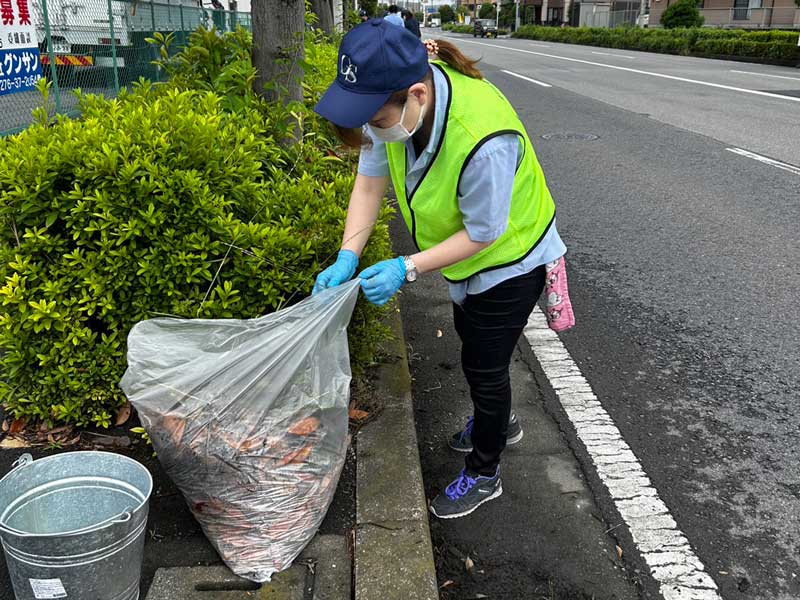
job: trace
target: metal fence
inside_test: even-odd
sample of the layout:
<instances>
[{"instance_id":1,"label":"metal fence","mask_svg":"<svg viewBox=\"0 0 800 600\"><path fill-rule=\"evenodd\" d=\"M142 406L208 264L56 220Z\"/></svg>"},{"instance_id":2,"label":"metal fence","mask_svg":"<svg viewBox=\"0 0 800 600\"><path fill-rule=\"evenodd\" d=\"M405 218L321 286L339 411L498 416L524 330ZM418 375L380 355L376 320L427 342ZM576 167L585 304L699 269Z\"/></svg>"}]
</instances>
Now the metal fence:
<instances>
[{"instance_id":1,"label":"metal fence","mask_svg":"<svg viewBox=\"0 0 800 600\"><path fill-rule=\"evenodd\" d=\"M213 9L196 0L82 0L79 4L73 0L29 0L31 19L36 30L43 76L52 83L48 108L51 115L62 114L74 116L77 112L77 101L73 89L112 96L141 77L157 81L163 77L153 62L158 57L158 48L144 41L156 32L174 32L174 49L179 50L187 41L190 33L200 25L223 32L234 30L238 25L251 29L250 14ZM0 136L19 132L31 122L31 110L42 105L42 97L36 90L0 95Z\"/></svg>"},{"instance_id":2,"label":"metal fence","mask_svg":"<svg viewBox=\"0 0 800 600\"><path fill-rule=\"evenodd\" d=\"M643 18L638 7L621 10L593 10L587 6L587 10L583 10L583 5L580 16L580 25L588 27L607 27L612 28L625 26L646 25L647 21Z\"/></svg>"}]
</instances>

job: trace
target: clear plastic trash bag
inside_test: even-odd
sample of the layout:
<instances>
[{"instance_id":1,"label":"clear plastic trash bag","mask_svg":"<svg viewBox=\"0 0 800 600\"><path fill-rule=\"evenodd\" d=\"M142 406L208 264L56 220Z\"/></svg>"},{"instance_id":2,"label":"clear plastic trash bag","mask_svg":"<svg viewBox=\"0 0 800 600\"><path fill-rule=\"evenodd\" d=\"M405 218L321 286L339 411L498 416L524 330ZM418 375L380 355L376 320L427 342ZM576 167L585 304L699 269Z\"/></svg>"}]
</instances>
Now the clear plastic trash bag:
<instances>
[{"instance_id":1,"label":"clear plastic trash bag","mask_svg":"<svg viewBox=\"0 0 800 600\"><path fill-rule=\"evenodd\" d=\"M288 568L317 531L335 492L347 450L349 389L351 377L346 329L360 289L356 280L311 297L290 308L253 320L222 320L158 318L137 323L128 336L128 366L120 385L137 411L164 468L184 496L211 543L234 573L257 582L269 581L274 573Z\"/></svg>"}]
</instances>

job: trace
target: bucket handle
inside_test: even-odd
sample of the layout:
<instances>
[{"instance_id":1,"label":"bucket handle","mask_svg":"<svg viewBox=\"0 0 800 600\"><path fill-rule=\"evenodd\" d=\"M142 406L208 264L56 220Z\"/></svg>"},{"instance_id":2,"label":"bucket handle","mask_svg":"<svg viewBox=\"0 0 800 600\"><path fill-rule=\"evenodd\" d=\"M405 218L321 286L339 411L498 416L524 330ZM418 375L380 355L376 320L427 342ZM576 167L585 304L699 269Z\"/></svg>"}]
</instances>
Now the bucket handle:
<instances>
[{"instance_id":1,"label":"bucket handle","mask_svg":"<svg viewBox=\"0 0 800 600\"><path fill-rule=\"evenodd\" d=\"M25 453L19 456L17 460L12 463L12 471L18 468L24 467L33 462L34 459L30 453Z\"/></svg>"},{"instance_id":2,"label":"bucket handle","mask_svg":"<svg viewBox=\"0 0 800 600\"><path fill-rule=\"evenodd\" d=\"M131 509L126 509L125 511L113 519L110 523L113 524L118 524L125 523L131 520L133 516Z\"/></svg>"},{"instance_id":3,"label":"bucket handle","mask_svg":"<svg viewBox=\"0 0 800 600\"><path fill-rule=\"evenodd\" d=\"M8 473L0 479L0 483L8 477L15 471L28 465L35 461L30 453L24 453L17 458L12 464L11 468Z\"/></svg>"}]
</instances>

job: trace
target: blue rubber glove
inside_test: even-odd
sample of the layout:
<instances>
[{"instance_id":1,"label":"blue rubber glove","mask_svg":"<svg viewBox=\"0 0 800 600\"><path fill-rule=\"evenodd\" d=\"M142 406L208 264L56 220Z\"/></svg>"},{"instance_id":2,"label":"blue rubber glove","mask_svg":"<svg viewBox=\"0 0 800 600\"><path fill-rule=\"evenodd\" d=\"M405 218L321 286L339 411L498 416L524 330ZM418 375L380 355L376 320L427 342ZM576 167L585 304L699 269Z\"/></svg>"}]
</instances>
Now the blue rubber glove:
<instances>
[{"instance_id":1,"label":"blue rubber glove","mask_svg":"<svg viewBox=\"0 0 800 600\"><path fill-rule=\"evenodd\" d=\"M389 301L393 295L397 292L405 281L406 270L404 261L401 256L393 259L385 260L375 264L361 272L358 277L362 280L361 287L368 301L377 305L382 305Z\"/></svg>"},{"instance_id":2,"label":"blue rubber glove","mask_svg":"<svg viewBox=\"0 0 800 600\"><path fill-rule=\"evenodd\" d=\"M340 250L335 263L324 270L317 277L312 291L312 295L320 292L326 289L337 286L350 280L354 275L358 265L359 260L357 255L353 252L349 250Z\"/></svg>"}]
</instances>

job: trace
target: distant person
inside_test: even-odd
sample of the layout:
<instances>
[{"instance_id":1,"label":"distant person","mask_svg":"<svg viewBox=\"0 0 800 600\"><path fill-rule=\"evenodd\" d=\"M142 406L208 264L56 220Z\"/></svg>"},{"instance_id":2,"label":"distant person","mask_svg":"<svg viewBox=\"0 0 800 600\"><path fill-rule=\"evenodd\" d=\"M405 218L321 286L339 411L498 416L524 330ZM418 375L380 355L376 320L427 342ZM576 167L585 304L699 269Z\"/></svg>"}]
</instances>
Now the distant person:
<instances>
[{"instance_id":1,"label":"distant person","mask_svg":"<svg viewBox=\"0 0 800 600\"><path fill-rule=\"evenodd\" d=\"M418 38L421 38L421 34L420 30L419 23L415 18L412 12L406 9L402 11L401 15L404 21L404 26L412 33Z\"/></svg>"},{"instance_id":2,"label":"distant person","mask_svg":"<svg viewBox=\"0 0 800 600\"><path fill-rule=\"evenodd\" d=\"M361 23L366 22L369 18L369 16L366 10L362 9L359 12L359 18Z\"/></svg>"},{"instance_id":3,"label":"distant person","mask_svg":"<svg viewBox=\"0 0 800 600\"><path fill-rule=\"evenodd\" d=\"M388 8L388 14L383 19L404 29L405 26L403 18L402 18L399 13L400 8L396 5L390 5Z\"/></svg>"},{"instance_id":4,"label":"distant person","mask_svg":"<svg viewBox=\"0 0 800 600\"><path fill-rule=\"evenodd\" d=\"M225 19L224 6L220 0L211 0L212 10L213 8L213 14L212 16L215 27L221 31L225 31Z\"/></svg>"}]
</instances>

